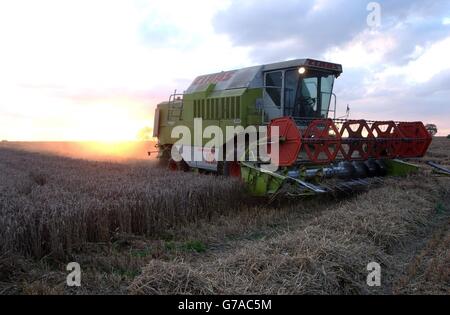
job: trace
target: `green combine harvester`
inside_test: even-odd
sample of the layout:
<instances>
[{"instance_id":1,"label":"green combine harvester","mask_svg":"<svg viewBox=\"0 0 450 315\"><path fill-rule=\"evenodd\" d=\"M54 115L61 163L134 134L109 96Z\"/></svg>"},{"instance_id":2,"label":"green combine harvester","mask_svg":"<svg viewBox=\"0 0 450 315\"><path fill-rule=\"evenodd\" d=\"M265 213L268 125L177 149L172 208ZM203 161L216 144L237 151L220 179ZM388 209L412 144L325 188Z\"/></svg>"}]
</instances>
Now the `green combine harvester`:
<instances>
[{"instance_id":1,"label":"green combine harvester","mask_svg":"<svg viewBox=\"0 0 450 315\"><path fill-rule=\"evenodd\" d=\"M183 94L172 94L167 102L158 104L155 112L154 137L158 138L158 160L173 170L196 170L241 178L246 184L250 193L256 196L275 196L281 193L294 196L301 196L343 191L347 192L362 189L380 181L385 175L404 175L416 171L417 167L401 159L423 157L433 139L422 122L377 121L336 119L336 97L333 91L334 82L342 73L342 65L310 59L299 59L288 61L205 75L197 77ZM249 158L252 136L248 126L267 127L265 139L268 143L268 153L276 143L278 149L278 168L272 171L263 166L269 162ZM210 139L200 136L210 126L219 127L225 137L213 146L207 145ZM180 142L176 131L178 126L190 130L190 135ZM240 127L232 136L227 134L227 127ZM230 153L226 146L232 143L235 150ZM201 120L201 130L196 130L196 125ZM173 158L174 152L183 158ZM243 143L237 139L246 139Z\"/></svg>"}]
</instances>

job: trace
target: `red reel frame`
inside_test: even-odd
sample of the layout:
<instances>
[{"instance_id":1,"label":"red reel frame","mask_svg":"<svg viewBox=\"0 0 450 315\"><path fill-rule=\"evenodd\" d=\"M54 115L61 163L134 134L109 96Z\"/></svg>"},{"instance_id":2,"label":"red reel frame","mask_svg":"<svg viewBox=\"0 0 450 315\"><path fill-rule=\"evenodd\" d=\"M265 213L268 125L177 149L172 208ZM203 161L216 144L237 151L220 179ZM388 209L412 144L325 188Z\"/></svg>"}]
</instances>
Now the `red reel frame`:
<instances>
[{"instance_id":1,"label":"red reel frame","mask_svg":"<svg viewBox=\"0 0 450 315\"><path fill-rule=\"evenodd\" d=\"M422 122L403 122L398 125L399 129L402 133L405 138L403 142L402 141L400 156L405 158L422 157L424 156L428 149L428 148L432 141L432 137L425 127Z\"/></svg>"},{"instance_id":2,"label":"red reel frame","mask_svg":"<svg viewBox=\"0 0 450 315\"><path fill-rule=\"evenodd\" d=\"M342 140L341 148L341 152L344 158L349 161L352 160L367 160L369 157L374 155L374 143L375 139L373 134L368 124L365 120L355 120L351 121L347 121L342 125L340 133ZM359 157L354 157L354 153L358 153ZM355 125L357 127L355 131L354 129Z\"/></svg>"},{"instance_id":3,"label":"red reel frame","mask_svg":"<svg viewBox=\"0 0 450 315\"><path fill-rule=\"evenodd\" d=\"M399 157L407 158L424 156L433 139L421 122L406 122L397 124L393 121L376 121L370 127L366 120L345 121L339 131L332 119L321 119L313 120L302 134L295 121L289 117L283 117L271 121L268 130L268 136L271 141L279 141L279 166L284 167L292 166L297 161L301 150L305 152L309 160L313 163L320 164L331 163L335 161L340 151L345 160L366 160L370 158L380 159L385 158L391 159ZM273 139L272 127L279 127L279 139ZM359 153L357 157L353 157L355 153ZM271 148L269 144L269 154Z\"/></svg>"},{"instance_id":4,"label":"red reel frame","mask_svg":"<svg viewBox=\"0 0 450 315\"><path fill-rule=\"evenodd\" d=\"M401 155L401 150L403 135L397 126L394 121L387 121L385 122L379 121L372 124L371 130L375 138L374 147L373 154L374 152L374 157L378 159L383 158L387 158L392 159L397 157Z\"/></svg>"},{"instance_id":5,"label":"red reel frame","mask_svg":"<svg viewBox=\"0 0 450 315\"><path fill-rule=\"evenodd\" d=\"M287 167L293 165L297 161L301 146L302 146L302 135L295 122L292 118L288 117L283 117L281 118L272 120L268 128L268 136L271 141L279 141L279 166L283 167ZM279 139L272 139L272 127L279 127ZM270 154L270 145L268 151Z\"/></svg>"},{"instance_id":6,"label":"red reel frame","mask_svg":"<svg viewBox=\"0 0 450 315\"><path fill-rule=\"evenodd\" d=\"M311 122L306 130L303 138L304 148L307 155L310 160L315 163L330 163L334 161L341 147L341 136L337 128L332 119L319 119Z\"/></svg>"}]
</instances>

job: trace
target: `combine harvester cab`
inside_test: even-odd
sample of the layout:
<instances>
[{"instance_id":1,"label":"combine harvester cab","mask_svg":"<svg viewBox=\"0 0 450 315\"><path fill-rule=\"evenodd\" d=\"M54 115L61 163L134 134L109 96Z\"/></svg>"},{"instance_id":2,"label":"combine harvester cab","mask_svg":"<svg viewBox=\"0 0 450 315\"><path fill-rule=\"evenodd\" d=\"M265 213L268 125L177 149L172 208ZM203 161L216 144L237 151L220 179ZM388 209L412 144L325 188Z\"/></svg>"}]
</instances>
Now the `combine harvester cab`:
<instances>
[{"instance_id":1,"label":"combine harvester cab","mask_svg":"<svg viewBox=\"0 0 450 315\"><path fill-rule=\"evenodd\" d=\"M334 81L342 72L342 65L308 59L289 61L200 76L195 79L185 93L172 95L168 101L158 105L155 113L154 136L158 138L159 159L172 169L185 170L194 169L239 177L246 183L249 190L255 196L275 196L282 193L287 195L302 196L340 191L347 192L362 189L380 181L381 177L388 175L403 175L416 171L417 167L400 159L423 157L433 139L422 122L377 121L336 119L336 97L333 92ZM249 126L268 127L265 139L268 143L268 153L275 144L279 152L277 160L279 167L275 170L268 170L258 158L250 160L248 153L252 138ZM204 137L204 131L213 126L219 127L223 137L211 147L210 136ZM180 136L180 130L187 130L182 140L171 136ZM231 153L228 147L229 143L239 144ZM226 132L230 127L237 132L230 135ZM180 157L173 160L174 153ZM248 139L243 142L236 139Z\"/></svg>"}]
</instances>

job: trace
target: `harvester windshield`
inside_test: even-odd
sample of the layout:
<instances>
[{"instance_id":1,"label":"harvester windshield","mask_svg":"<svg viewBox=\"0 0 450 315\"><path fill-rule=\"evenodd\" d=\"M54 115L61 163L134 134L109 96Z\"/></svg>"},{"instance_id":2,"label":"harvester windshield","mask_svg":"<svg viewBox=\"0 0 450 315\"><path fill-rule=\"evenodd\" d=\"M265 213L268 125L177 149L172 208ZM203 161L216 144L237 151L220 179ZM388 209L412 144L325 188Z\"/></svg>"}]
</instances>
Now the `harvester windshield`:
<instances>
[{"instance_id":1,"label":"harvester windshield","mask_svg":"<svg viewBox=\"0 0 450 315\"><path fill-rule=\"evenodd\" d=\"M285 75L284 102L284 115L299 118L327 118L330 104L335 76L330 74L314 71L309 71L304 74L300 74L296 68L295 70L286 70Z\"/></svg>"}]
</instances>

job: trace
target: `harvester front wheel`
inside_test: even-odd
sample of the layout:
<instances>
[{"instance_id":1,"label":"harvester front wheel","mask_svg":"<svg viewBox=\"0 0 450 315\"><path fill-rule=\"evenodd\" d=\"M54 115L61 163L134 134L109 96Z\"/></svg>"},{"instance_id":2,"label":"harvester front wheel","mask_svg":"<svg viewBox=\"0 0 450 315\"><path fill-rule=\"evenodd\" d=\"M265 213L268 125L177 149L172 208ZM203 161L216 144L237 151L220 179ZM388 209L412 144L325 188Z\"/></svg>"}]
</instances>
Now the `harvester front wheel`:
<instances>
[{"instance_id":1,"label":"harvester front wheel","mask_svg":"<svg viewBox=\"0 0 450 315\"><path fill-rule=\"evenodd\" d=\"M168 163L168 166L167 166L170 171L177 171L178 169L178 167L177 162L176 162L172 159L170 159Z\"/></svg>"},{"instance_id":2,"label":"harvester front wheel","mask_svg":"<svg viewBox=\"0 0 450 315\"><path fill-rule=\"evenodd\" d=\"M241 167L239 162L235 161L224 161L219 163L219 168L218 166L219 174L220 174L224 176L240 178L241 176Z\"/></svg>"},{"instance_id":3,"label":"harvester front wheel","mask_svg":"<svg viewBox=\"0 0 450 315\"><path fill-rule=\"evenodd\" d=\"M171 146L161 146L159 149L160 152L158 154L157 161L157 165L162 168L166 168L169 166L171 158Z\"/></svg>"},{"instance_id":4,"label":"harvester front wheel","mask_svg":"<svg viewBox=\"0 0 450 315\"><path fill-rule=\"evenodd\" d=\"M179 171L188 172L190 169L189 165L183 160L177 162L171 158L170 157L168 164L168 169L172 171Z\"/></svg>"}]
</instances>

